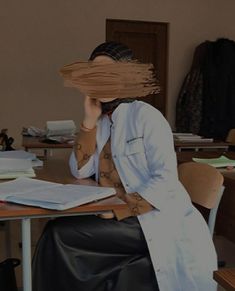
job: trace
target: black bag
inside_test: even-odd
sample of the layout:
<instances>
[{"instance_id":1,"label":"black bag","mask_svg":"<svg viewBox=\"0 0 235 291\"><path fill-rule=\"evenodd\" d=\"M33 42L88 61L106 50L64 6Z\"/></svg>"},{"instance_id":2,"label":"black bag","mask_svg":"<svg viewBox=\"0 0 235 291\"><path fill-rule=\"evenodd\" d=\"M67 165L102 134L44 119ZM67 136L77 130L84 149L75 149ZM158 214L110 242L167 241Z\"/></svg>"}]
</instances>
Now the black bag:
<instances>
[{"instance_id":1,"label":"black bag","mask_svg":"<svg viewBox=\"0 0 235 291\"><path fill-rule=\"evenodd\" d=\"M16 258L9 258L4 261L0 263L0 290L3 291L17 291L17 286L16 281L14 268L20 264L20 260Z\"/></svg>"},{"instance_id":2,"label":"black bag","mask_svg":"<svg viewBox=\"0 0 235 291\"><path fill-rule=\"evenodd\" d=\"M14 141L15 140L11 137L8 137L7 133L7 129L2 129L0 132L0 151L10 151L15 149L12 146L12 145Z\"/></svg>"}]
</instances>

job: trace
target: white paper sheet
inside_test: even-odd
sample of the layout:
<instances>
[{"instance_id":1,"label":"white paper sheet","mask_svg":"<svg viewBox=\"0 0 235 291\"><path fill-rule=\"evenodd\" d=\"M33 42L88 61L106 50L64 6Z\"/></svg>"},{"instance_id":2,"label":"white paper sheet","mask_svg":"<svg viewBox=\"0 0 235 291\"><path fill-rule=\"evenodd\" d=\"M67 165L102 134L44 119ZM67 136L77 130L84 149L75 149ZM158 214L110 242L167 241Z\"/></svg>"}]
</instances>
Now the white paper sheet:
<instances>
[{"instance_id":1,"label":"white paper sheet","mask_svg":"<svg viewBox=\"0 0 235 291\"><path fill-rule=\"evenodd\" d=\"M4 158L3 158L1 158L0 161L0 173L14 172L25 171L26 171L32 168L32 165L31 160L23 159Z\"/></svg>"}]
</instances>

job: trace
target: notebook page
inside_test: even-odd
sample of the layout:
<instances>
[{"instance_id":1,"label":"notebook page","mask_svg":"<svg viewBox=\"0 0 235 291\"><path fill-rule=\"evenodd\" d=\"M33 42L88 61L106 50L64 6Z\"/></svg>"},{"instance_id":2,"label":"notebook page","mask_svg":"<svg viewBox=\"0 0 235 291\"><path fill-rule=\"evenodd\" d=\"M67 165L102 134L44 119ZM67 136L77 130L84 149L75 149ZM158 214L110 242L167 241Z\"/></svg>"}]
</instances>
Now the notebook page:
<instances>
[{"instance_id":1,"label":"notebook page","mask_svg":"<svg viewBox=\"0 0 235 291\"><path fill-rule=\"evenodd\" d=\"M6 199L6 197L14 195L31 192L41 188L41 189L45 189L56 186L61 185L61 184L49 182L41 180L33 179L25 177L21 177L12 181L4 182L5 183L0 183L0 200L2 200Z\"/></svg>"},{"instance_id":2,"label":"notebook page","mask_svg":"<svg viewBox=\"0 0 235 291\"><path fill-rule=\"evenodd\" d=\"M77 206L108 197L116 194L115 188L105 187L90 186L80 185L70 185L61 185L45 189L41 188L35 189L31 192L27 192L15 195L8 196L6 200L9 202L19 203L20 204L36 206L46 208L53 209L62 210Z\"/></svg>"}]
</instances>

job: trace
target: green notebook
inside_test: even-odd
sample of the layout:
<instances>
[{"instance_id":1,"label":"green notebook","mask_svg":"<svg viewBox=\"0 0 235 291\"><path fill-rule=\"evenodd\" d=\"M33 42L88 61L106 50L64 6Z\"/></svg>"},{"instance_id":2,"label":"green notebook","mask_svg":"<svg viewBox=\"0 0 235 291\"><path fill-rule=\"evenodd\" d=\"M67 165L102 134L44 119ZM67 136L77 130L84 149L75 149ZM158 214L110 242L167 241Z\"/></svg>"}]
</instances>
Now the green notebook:
<instances>
[{"instance_id":1,"label":"green notebook","mask_svg":"<svg viewBox=\"0 0 235 291\"><path fill-rule=\"evenodd\" d=\"M217 168L231 166L235 167L235 160L230 159L225 156L221 155L223 156L221 156L217 158L209 158L205 159L201 158L193 158L192 157L193 161L203 163L208 164Z\"/></svg>"}]
</instances>

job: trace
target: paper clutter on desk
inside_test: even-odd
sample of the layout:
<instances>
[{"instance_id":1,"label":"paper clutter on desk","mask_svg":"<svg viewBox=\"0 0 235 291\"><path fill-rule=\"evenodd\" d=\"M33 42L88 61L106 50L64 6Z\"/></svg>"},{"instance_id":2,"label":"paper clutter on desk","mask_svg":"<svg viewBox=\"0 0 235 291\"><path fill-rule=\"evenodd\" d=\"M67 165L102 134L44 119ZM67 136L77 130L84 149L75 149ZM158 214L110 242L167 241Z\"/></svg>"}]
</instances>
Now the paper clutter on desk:
<instances>
[{"instance_id":1,"label":"paper clutter on desk","mask_svg":"<svg viewBox=\"0 0 235 291\"><path fill-rule=\"evenodd\" d=\"M47 121L46 124L46 135L47 137L52 136L71 136L76 133L76 128L75 124L73 120L60 120L58 121Z\"/></svg>"},{"instance_id":2,"label":"paper clutter on desk","mask_svg":"<svg viewBox=\"0 0 235 291\"><path fill-rule=\"evenodd\" d=\"M13 151L5 151L1 152L0 150L0 159L4 158L7 159L17 159L28 160L32 162L32 167L39 167L43 166L43 161L39 160L36 155L35 153L27 152L23 150L15 150ZM1 159L0 162L1 164Z\"/></svg>"},{"instance_id":3,"label":"paper clutter on desk","mask_svg":"<svg viewBox=\"0 0 235 291\"><path fill-rule=\"evenodd\" d=\"M190 133L173 133L174 140L179 142L183 142L204 143L209 143L214 141L213 138L206 138L202 136L196 134Z\"/></svg>"},{"instance_id":4,"label":"paper clutter on desk","mask_svg":"<svg viewBox=\"0 0 235 291\"><path fill-rule=\"evenodd\" d=\"M201 158L193 158L192 157L193 161L203 163L208 164L217 168L234 167L235 167L235 160L230 159L223 155L217 158L209 158L205 159Z\"/></svg>"},{"instance_id":5,"label":"paper clutter on desk","mask_svg":"<svg viewBox=\"0 0 235 291\"><path fill-rule=\"evenodd\" d=\"M24 178L20 178L13 181L2 183L0 183L0 200L10 202L26 205L29 205L49 209L60 210L64 210L108 197L116 195L116 190L110 187L90 186L83 185L65 184L67 185L62 184L54 183L41 180Z\"/></svg>"},{"instance_id":6,"label":"paper clutter on desk","mask_svg":"<svg viewBox=\"0 0 235 291\"><path fill-rule=\"evenodd\" d=\"M32 163L31 160L24 159L4 158L0 158L0 179L11 179L21 177L34 177L36 176L34 171L32 167Z\"/></svg>"}]
</instances>

